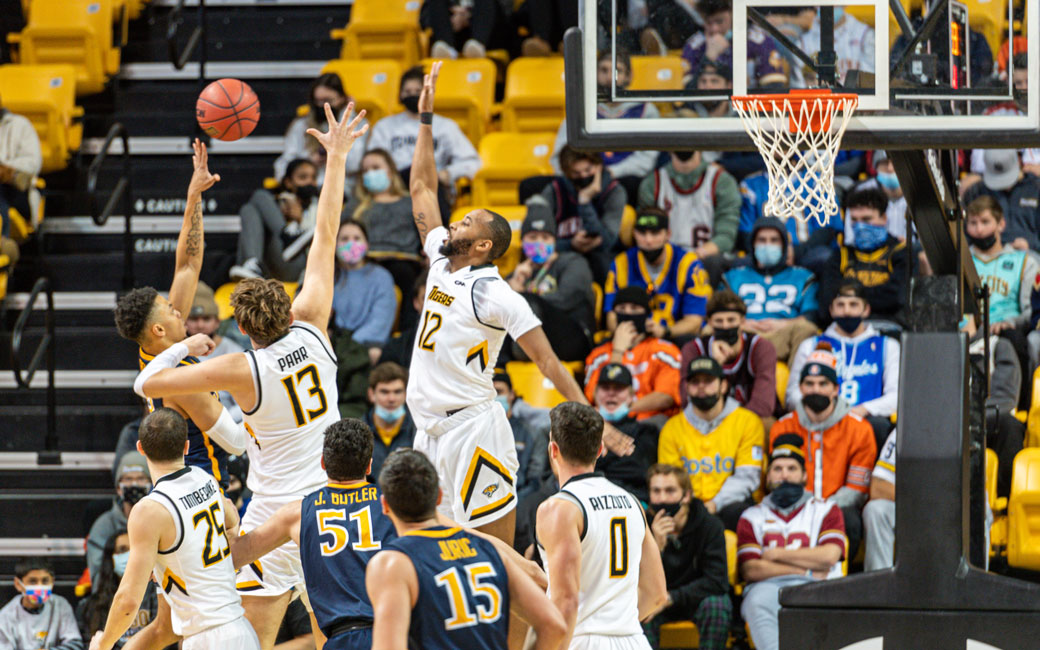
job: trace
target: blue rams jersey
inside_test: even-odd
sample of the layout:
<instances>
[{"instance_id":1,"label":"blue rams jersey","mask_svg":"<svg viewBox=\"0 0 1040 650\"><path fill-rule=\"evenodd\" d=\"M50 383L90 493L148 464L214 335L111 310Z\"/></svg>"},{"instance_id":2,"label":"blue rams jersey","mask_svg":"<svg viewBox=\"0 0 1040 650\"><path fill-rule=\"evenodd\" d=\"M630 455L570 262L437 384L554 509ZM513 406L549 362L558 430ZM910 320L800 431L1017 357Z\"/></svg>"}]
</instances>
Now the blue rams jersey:
<instances>
[{"instance_id":1,"label":"blue rams jersey","mask_svg":"<svg viewBox=\"0 0 1040 650\"><path fill-rule=\"evenodd\" d=\"M504 564L491 542L469 534L462 529L436 526L430 528L412 531L386 545L386 549L400 551L409 557L418 576L419 593L411 614L408 648L428 650L453 650L461 648L468 650L496 650L507 647L509 615L509 597L508 578Z\"/></svg>"},{"instance_id":2,"label":"blue rams jersey","mask_svg":"<svg viewBox=\"0 0 1040 650\"><path fill-rule=\"evenodd\" d=\"M651 277L647 261L643 253L635 246L616 256L609 271L605 289L604 313L613 310L615 296L618 290L631 286L652 289L651 314L654 319L670 327L677 321L688 315L705 316L707 300L712 294L707 272L696 254L674 245L666 243L659 259L662 266L660 273L655 277Z\"/></svg>"},{"instance_id":3,"label":"blue rams jersey","mask_svg":"<svg viewBox=\"0 0 1040 650\"><path fill-rule=\"evenodd\" d=\"M826 341L831 345L838 362L837 372L840 384L840 396L852 407L881 397L884 393L885 347L885 337L877 333L854 344L825 334L816 337L816 341Z\"/></svg>"},{"instance_id":4,"label":"blue rams jersey","mask_svg":"<svg viewBox=\"0 0 1040 650\"><path fill-rule=\"evenodd\" d=\"M389 542L397 538L392 522L382 513L379 487L362 480L344 484L331 482L306 496L301 505L299 550L309 598L319 627L327 637L332 626L350 619L373 619L373 611L366 591L365 572L368 561Z\"/></svg>"},{"instance_id":5,"label":"blue rams jersey","mask_svg":"<svg viewBox=\"0 0 1040 650\"><path fill-rule=\"evenodd\" d=\"M186 465L199 467L214 477L222 490L226 490L228 486L228 477L227 464L229 453L213 441L190 419L186 418L188 433L189 448L184 460ZM146 398L147 408L150 413L164 406L163 398ZM139 368L143 369L155 357L139 348ZM181 366L198 364L199 360L195 357L189 356L180 361ZM212 399L220 401L217 394L211 392Z\"/></svg>"},{"instance_id":6,"label":"blue rams jersey","mask_svg":"<svg viewBox=\"0 0 1040 650\"><path fill-rule=\"evenodd\" d=\"M744 178L739 185L742 197L742 202L738 230L741 235L741 240L747 242L747 248L751 250L751 242L747 241L754 226L755 221L764 216L764 207L768 199L769 179L765 171L759 171ZM803 222L798 219L787 219L785 223L788 233L788 239L792 244L805 243L815 231L822 227L828 227L840 232L844 231L840 215L834 214L826 221L824 226L820 226L814 217Z\"/></svg>"},{"instance_id":7,"label":"blue rams jersey","mask_svg":"<svg viewBox=\"0 0 1040 650\"><path fill-rule=\"evenodd\" d=\"M788 319L816 312L818 307L817 293L818 287L812 272L802 267L788 266L776 275L765 275L752 266L744 266L729 270L723 275L724 283L741 297L747 308L747 318L754 320L769 318Z\"/></svg>"}]
</instances>

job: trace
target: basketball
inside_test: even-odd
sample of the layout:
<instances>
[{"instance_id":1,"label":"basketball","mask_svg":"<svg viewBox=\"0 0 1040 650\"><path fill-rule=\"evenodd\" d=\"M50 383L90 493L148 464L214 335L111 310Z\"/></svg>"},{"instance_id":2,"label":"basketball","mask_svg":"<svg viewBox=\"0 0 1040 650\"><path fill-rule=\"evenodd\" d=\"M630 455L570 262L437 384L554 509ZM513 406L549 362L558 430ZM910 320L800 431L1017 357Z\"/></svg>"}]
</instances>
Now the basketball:
<instances>
[{"instance_id":1,"label":"basketball","mask_svg":"<svg viewBox=\"0 0 1040 650\"><path fill-rule=\"evenodd\" d=\"M199 126L210 136L223 141L235 141L250 134L258 122L260 115L260 109L258 97L249 85L239 80L224 78L210 83L199 95L196 106L196 115Z\"/></svg>"}]
</instances>

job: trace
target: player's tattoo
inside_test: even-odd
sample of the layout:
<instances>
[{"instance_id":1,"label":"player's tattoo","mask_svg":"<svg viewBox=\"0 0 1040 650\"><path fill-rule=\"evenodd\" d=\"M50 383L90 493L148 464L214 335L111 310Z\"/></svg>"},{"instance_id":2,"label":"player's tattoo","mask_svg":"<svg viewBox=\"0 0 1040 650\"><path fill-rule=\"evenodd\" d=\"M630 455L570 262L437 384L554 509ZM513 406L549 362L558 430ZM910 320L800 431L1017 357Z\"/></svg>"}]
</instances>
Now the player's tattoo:
<instances>
[{"instance_id":1,"label":"player's tattoo","mask_svg":"<svg viewBox=\"0 0 1040 650\"><path fill-rule=\"evenodd\" d=\"M425 239L426 235L428 234L429 228L426 223L425 218L426 220L425 213L419 212L414 215L414 220L419 234L421 239Z\"/></svg>"},{"instance_id":2,"label":"player's tattoo","mask_svg":"<svg viewBox=\"0 0 1040 650\"><path fill-rule=\"evenodd\" d=\"M199 199L195 204L191 219L191 225L187 237L187 253L192 256L200 254L202 242L202 203Z\"/></svg>"}]
</instances>

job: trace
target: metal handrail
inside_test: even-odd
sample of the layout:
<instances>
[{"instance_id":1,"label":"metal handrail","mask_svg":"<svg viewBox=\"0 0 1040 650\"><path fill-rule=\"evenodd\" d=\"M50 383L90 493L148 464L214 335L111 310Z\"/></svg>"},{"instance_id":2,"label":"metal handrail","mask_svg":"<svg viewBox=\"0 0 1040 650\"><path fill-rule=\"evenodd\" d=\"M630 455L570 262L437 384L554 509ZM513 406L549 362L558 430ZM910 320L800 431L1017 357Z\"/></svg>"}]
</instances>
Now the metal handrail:
<instances>
[{"instance_id":1,"label":"metal handrail","mask_svg":"<svg viewBox=\"0 0 1040 650\"><path fill-rule=\"evenodd\" d=\"M103 226L115 210L116 205L122 200L125 223L124 228L124 263L123 288L128 291L134 285L132 225L131 161L129 147L129 136L126 127L120 122L116 122L109 130L99 152L92 162L88 170L87 191L92 218L96 225ZM102 166L110 153L111 144L117 137L121 139L123 149L121 154L122 166L122 173L103 209L99 211L99 194L97 186Z\"/></svg>"},{"instance_id":2,"label":"metal handrail","mask_svg":"<svg viewBox=\"0 0 1040 650\"><path fill-rule=\"evenodd\" d=\"M180 26L183 21L182 17L185 4L185 0L179 0L168 15L168 20L166 36L169 59L175 69L180 70L184 68L195 49L201 45L199 62L200 70L200 81L204 76L204 68L206 60L206 52L205 39L206 33L205 10L205 0L198 0L198 24L189 36L183 50L178 54L177 47L177 37Z\"/></svg>"},{"instance_id":3,"label":"metal handrail","mask_svg":"<svg viewBox=\"0 0 1040 650\"><path fill-rule=\"evenodd\" d=\"M52 287L49 278L45 276L37 279L29 295L27 303L20 314L12 330L10 356L16 383L19 388L29 389L33 378L40 365L45 362L48 377L46 401L47 405L45 451L57 452L55 365L54 340L54 307ZM44 334L23 374L23 367L21 361L21 348L24 334L30 315L34 311L36 300L42 292L46 294L45 329Z\"/></svg>"}]
</instances>

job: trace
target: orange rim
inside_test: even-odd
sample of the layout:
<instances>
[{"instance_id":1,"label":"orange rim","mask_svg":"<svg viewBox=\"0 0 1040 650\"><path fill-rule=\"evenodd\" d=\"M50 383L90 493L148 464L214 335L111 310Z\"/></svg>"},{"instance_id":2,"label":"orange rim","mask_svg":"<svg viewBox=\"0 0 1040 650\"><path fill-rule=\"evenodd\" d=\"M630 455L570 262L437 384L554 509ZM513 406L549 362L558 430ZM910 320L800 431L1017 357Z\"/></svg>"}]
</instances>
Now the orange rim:
<instances>
[{"instance_id":1,"label":"orange rim","mask_svg":"<svg viewBox=\"0 0 1040 650\"><path fill-rule=\"evenodd\" d=\"M835 103L842 102L853 111L858 104L858 95L854 93L834 93L828 89L792 89L788 92L780 94L761 94L732 96L731 101L748 113L774 113L784 110L785 100L792 110L789 116L789 128L790 132L805 131L819 132L829 130L834 110L824 110L819 113L812 112L808 120L802 120L801 116L804 112L802 107L819 99L827 103L827 109L831 109Z\"/></svg>"}]
</instances>

